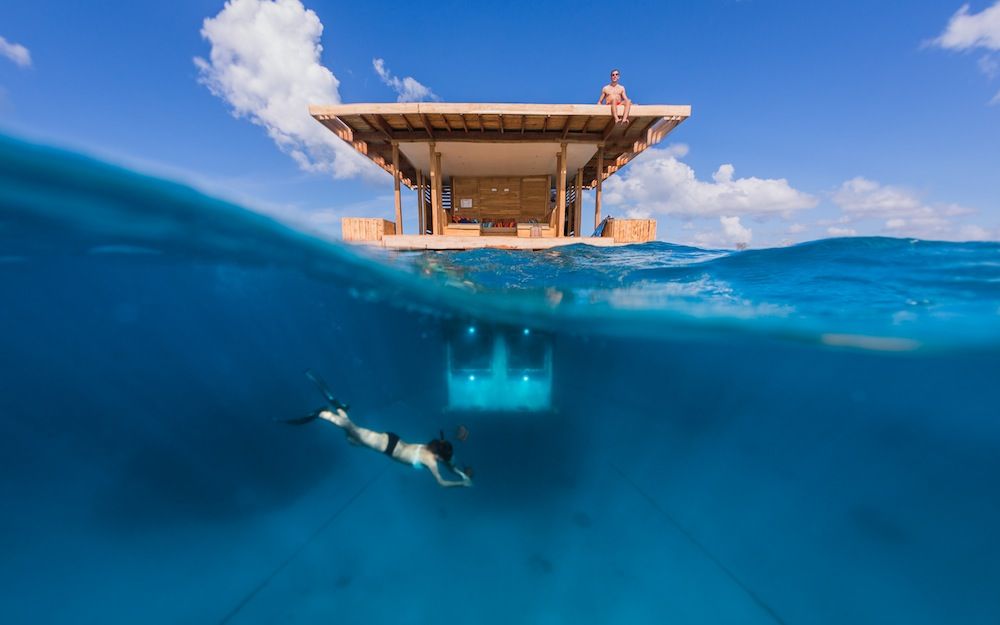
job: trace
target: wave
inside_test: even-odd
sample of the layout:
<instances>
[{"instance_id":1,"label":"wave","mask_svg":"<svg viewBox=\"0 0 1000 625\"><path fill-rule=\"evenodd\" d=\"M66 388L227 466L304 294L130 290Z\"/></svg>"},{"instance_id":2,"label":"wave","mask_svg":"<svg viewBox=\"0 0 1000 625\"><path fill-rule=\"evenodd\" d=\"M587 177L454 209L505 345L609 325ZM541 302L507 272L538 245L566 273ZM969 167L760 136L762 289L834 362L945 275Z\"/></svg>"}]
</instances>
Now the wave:
<instances>
[{"instance_id":1,"label":"wave","mask_svg":"<svg viewBox=\"0 0 1000 625\"><path fill-rule=\"evenodd\" d=\"M597 334L644 336L698 336L767 335L836 345L877 349L948 348L995 348L1000 342L1000 243L953 243L879 237L828 239L786 247L735 252L694 248L660 242L606 249L579 244L540 252L491 251L370 253L293 229L260 214L177 183L114 166L77 153L0 137L0 257L4 268L52 254L159 255L184 261L203 260L286 266L350 290L358 295L445 315L473 316Z\"/></svg>"}]
</instances>

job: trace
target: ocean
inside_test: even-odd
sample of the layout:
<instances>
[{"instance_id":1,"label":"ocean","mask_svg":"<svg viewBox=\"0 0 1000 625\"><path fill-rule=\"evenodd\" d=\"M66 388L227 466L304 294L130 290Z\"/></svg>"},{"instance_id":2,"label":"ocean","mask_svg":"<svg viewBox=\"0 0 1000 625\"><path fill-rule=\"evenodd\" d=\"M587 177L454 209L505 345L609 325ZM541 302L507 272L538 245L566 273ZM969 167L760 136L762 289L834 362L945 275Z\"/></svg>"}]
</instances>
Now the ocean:
<instances>
[{"instance_id":1,"label":"ocean","mask_svg":"<svg viewBox=\"0 0 1000 625\"><path fill-rule=\"evenodd\" d=\"M1000 615L1000 244L847 237L743 252L693 249L661 242L610 249L574 246L543 252L382 253L323 240L189 188L71 153L3 138L0 142L0 617L5 624L230 623L571 623L996 624ZM325 405L305 371L320 374L357 423L416 443L449 436L459 465L474 467L473 488L439 488L431 475L354 445L330 423L281 424Z\"/></svg>"}]
</instances>

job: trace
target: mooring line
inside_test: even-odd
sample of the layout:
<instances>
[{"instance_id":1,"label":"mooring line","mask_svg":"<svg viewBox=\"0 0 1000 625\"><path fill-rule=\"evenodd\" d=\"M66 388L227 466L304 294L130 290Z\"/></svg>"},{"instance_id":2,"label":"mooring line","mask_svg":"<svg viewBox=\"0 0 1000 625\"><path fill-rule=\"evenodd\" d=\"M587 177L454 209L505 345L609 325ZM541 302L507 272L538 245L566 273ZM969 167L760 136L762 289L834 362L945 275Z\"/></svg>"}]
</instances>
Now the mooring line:
<instances>
[{"instance_id":1,"label":"mooring line","mask_svg":"<svg viewBox=\"0 0 1000 625\"><path fill-rule=\"evenodd\" d=\"M644 498L660 513L662 517L680 533L706 557L710 560L732 581L743 590L746 595L779 625L788 625L785 621L754 591L746 584L728 567L702 544L691 532L686 529L650 495L616 465L611 463L612 468L617 472Z\"/></svg>"},{"instance_id":2,"label":"mooring line","mask_svg":"<svg viewBox=\"0 0 1000 625\"><path fill-rule=\"evenodd\" d=\"M297 548L267 576L260 582L233 608L217 624L224 625L230 621L261 591L282 571L290 564L317 538L351 505L373 484L386 472L389 466L385 467L367 482L356 492L320 526Z\"/></svg>"}]
</instances>

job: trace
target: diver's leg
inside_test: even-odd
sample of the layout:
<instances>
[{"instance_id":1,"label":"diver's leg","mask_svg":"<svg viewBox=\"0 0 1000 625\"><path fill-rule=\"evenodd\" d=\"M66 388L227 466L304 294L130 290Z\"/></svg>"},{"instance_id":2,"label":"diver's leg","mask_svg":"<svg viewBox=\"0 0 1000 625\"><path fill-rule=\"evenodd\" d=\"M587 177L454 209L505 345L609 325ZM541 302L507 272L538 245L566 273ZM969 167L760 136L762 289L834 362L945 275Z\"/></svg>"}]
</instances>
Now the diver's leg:
<instances>
[{"instance_id":1,"label":"diver's leg","mask_svg":"<svg viewBox=\"0 0 1000 625\"><path fill-rule=\"evenodd\" d=\"M319 412L319 417L330 422L339 427L346 429L354 425L345 411L338 408L335 412L328 410L323 410Z\"/></svg>"},{"instance_id":2,"label":"diver's leg","mask_svg":"<svg viewBox=\"0 0 1000 625\"><path fill-rule=\"evenodd\" d=\"M622 119L622 123L627 123L629 120L629 116L632 103L630 99L624 99L624 113Z\"/></svg>"},{"instance_id":3,"label":"diver's leg","mask_svg":"<svg viewBox=\"0 0 1000 625\"><path fill-rule=\"evenodd\" d=\"M338 408L335 412L327 410L322 411L320 417L343 429L349 440L354 444L359 444L381 452L385 449L387 441L387 434L381 433L358 426L352 422L346 412L342 409Z\"/></svg>"},{"instance_id":4,"label":"diver's leg","mask_svg":"<svg viewBox=\"0 0 1000 625\"><path fill-rule=\"evenodd\" d=\"M386 448L389 436L385 433L377 432L362 427L354 426L346 432L350 441L363 445L379 452L383 452Z\"/></svg>"}]
</instances>

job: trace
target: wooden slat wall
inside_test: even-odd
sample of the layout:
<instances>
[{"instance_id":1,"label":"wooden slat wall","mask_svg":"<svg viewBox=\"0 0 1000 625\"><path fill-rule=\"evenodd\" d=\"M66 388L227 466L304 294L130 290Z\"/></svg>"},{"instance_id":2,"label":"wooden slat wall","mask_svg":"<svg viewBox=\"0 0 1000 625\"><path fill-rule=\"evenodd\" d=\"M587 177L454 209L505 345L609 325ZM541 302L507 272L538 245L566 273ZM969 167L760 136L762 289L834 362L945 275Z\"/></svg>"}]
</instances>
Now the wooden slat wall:
<instances>
[{"instance_id":1,"label":"wooden slat wall","mask_svg":"<svg viewBox=\"0 0 1000 625\"><path fill-rule=\"evenodd\" d=\"M457 177L452 178L454 215L479 220L486 218L511 219L526 222L531 219L543 220L548 213L551 181L550 176L516 177ZM472 208L461 208L461 199L472 199Z\"/></svg>"},{"instance_id":2,"label":"wooden slat wall","mask_svg":"<svg viewBox=\"0 0 1000 625\"><path fill-rule=\"evenodd\" d=\"M609 218L603 232L603 237L613 237L616 243L642 243L655 240L656 236L656 221L649 219L619 219Z\"/></svg>"},{"instance_id":3,"label":"wooden slat wall","mask_svg":"<svg viewBox=\"0 0 1000 625\"><path fill-rule=\"evenodd\" d=\"M391 235L395 234L395 224L391 221L379 218L352 218L346 217L342 219L342 237L344 241L375 241L382 240L383 235Z\"/></svg>"},{"instance_id":4,"label":"wooden slat wall","mask_svg":"<svg viewBox=\"0 0 1000 625\"><path fill-rule=\"evenodd\" d=\"M540 222L544 220L548 212L551 192L551 180L549 176L522 177L521 188L521 195L522 213L524 220L535 219Z\"/></svg>"},{"instance_id":5,"label":"wooden slat wall","mask_svg":"<svg viewBox=\"0 0 1000 625\"><path fill-rule=\"evenodd\" d=\"M479 179L480 212L483 217L491 217L505 219L517 219L520 215L521 208L520 193L521 179L512 177L484 177Z\"/></svg>"}]
</instances>

